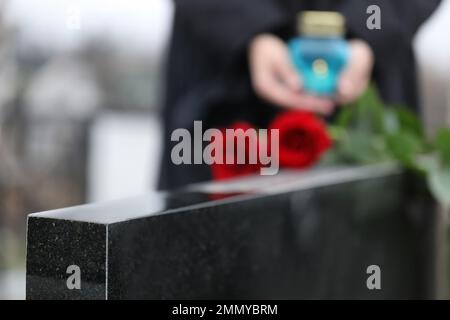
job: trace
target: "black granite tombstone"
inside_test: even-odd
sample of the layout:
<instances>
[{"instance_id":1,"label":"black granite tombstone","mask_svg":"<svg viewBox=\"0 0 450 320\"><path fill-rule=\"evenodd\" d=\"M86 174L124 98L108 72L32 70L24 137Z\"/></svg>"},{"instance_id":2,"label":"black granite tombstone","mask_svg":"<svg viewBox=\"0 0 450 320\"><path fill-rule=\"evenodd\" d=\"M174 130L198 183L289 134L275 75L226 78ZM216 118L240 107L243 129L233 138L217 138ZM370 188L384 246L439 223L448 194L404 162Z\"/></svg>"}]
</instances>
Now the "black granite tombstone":
<instances>
[{"instance_id":1,"label":"black granite tombstone","mask_svg":"<svg viewBox=\"0 0 450 320\"><path fill-rule=\"evenodd\" d=\"M434 205L430 198L411 187L411 179L391 164L367 167L324 169L308 172L284 172L275 177L257 177L226 183L196 185L176 193L158 193L127 200L80 206L30 215L28 219L27 264L27 299L33 299L321 299L348 298L352 299L435 298L435 269L436 247L432 237L435 230ZM372 265L380 266L381 289L369 289L367 268Z\"/></svg>"}]
</instances>

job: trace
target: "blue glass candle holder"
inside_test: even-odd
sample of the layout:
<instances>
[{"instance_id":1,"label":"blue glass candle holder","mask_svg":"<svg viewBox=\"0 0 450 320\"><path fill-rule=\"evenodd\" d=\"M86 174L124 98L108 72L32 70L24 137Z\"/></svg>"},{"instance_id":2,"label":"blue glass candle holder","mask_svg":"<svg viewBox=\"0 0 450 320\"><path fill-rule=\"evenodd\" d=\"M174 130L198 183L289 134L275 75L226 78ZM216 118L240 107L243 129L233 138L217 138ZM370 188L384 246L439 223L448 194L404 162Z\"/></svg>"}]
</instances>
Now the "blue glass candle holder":
<instances>
[{"instance_id":1,"label":"blue glass candle holder","mask_svg":"<svg viewBox=\"0 0 450 320\"><path fill-rule=\"evenodd\" d=\"M345 67L349 59L349 47L343 36L345 32L345 19L339 12L313 11L306 11L299 13L297 23L299 36L291 40L288 44L291 58L303 81L303 89L309 93L321 96L333 96L336 92L338 79L341 72Z\"/></svg>"},{"instance_id":2,"label":"blue glass candle holder","mask_svg":"<svg viewBox=\"0 0 450 320\"><path fill-rule=\"evenodd\" d=\"M341 72L345 67L348 61L349 55L349 50L347 42L342 39L336 38L313 38L299 37L289 41L289 48L292 60L295 66L302 78L305 91L316 95L325 96L330 96L335 94L337 86L338 79Z\"/></svg>"}]
</instances>

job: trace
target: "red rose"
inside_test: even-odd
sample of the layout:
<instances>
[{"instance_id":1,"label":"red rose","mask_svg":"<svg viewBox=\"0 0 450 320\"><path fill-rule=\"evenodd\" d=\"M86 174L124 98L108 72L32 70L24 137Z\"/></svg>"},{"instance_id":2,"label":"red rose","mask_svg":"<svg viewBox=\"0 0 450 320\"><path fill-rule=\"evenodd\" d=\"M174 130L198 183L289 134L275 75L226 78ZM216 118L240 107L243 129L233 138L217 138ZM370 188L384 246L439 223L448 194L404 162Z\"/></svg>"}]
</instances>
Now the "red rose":
<instances>
[{"instance_id":1,"label":"red rose","mask_svg":"<svg viewBox=\"0 0 450 320\"><path fill-rule=\"evenodd\" d=\"M250 129L254 129L248 122L237 122L227 129L234 129L232 130L241 129L245 131L243 132L239 131L235 131L234 140L234 148L232 148L230 142L226 140L226 129L222 129L223 140L223 160L224 164L219 164L215 163L211 165L213 180L222 180L255 173L260 169L259 160L257 164L249 164L250 146L250 142L248 138L245 139L245 146L244 150L238 150L238 146L237 144L238 138L243 138L246 130ZM245 156L245 164L237 164L238 154L242 154L243 152ZM226 164L226 158L227 154L233 154L233 164ZM258 144L258 141L256 140L251 142ZM218 155L220 159L222 155Z\"/></svg>"},{"instance_id":2,"label":"red rose","mask_svg":"<svg viewBox=\"0 0 450 320\"><path fill-rule=\"evenodd\" d=\"M312 165L319 160L320 156L330 147L332 143L330 138L327 133L325 125L321 120L311 113L303 111L290 111L282 113L275 118L271 124L270 129L279 129L279 162L281 167L304 168Z\"/></svg>"}]
</instances>

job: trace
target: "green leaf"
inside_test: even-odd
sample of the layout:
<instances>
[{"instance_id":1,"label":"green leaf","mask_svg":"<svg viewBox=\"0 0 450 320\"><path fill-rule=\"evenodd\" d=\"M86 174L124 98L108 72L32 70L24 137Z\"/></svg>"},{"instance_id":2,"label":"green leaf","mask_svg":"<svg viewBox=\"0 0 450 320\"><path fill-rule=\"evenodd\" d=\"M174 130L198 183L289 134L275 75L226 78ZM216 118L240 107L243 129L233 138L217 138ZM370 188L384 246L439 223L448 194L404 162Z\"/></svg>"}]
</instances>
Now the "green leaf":
<instances>
[{"instance_id":1,"label":"green leaf","mask_svg":"<svg viewBox=\"0 0 450 320\"><path fill-rule=\"evenodd\" d=\"M374 85L371 85L359 99L353 103L344 106L342 111L337 119L336 124L341 127L350 128L369 134L369 133L378 134L383 132L384 120L384 109L383 104Z\"/></svg>"},{"instance_id":2,"label":"green leaf","mask_svg":"<svg viewBox=\"0 0 450 320\"><path fill-rule=\"evenodd\" d=\"M417 168L416 162L416 158L417 158L422 149L422 145L421 140L414 135L410 133L406 132L398 132L398 133L385 136L388 149L391 154L395 159L399 161L404 165L411 168Z\"/></svg>"},{"instance_id":3,"label":"green leaf","mask_svg":"<svg viewBox=\"0 0 450 320\"><path fill-rule=\"evenodd\" d=\"M334 141L338 141L343 139L346 134L346 132L345 128L339 126L329 125L328 124L327 130L329 135Z\"/></svg>"},{"instance_id":4,"label":"green leaf","mask_svg":"<svg viewBox=\"0 0 450 320\"><path fill-rule=\"evenodd\" d=\"M444 128L439 131L436 137L435 142L435 148L436 148L441 160L444 165L449 166L450 166L450 129L448 128Z\"/></svg>"},{"instance_id":5,"label":"green leaf","mask_svg":"<svg viewBox=\"0 0 450 320\"><path fill-rule=\"evenodd\" d=\"M406 107L402 106L390 106L395 110L400 126L401 131L406 131L419 137L424 138L424 131L423 126L417 115L410 110Z\"/></svg>"},{"instance_id":6,"label":"green leaf","mask_svg":"<svg viewBox=\"0 0 450 320\"><path fill-rule=\"evenodd\" d=\"M347 163L366 164L374 163L390 159L390 157L386 147L385 142L382 136L378 136L368 133L355 130L348 130L346 134L337 147L341 156Z\"/></svg>"},{"instance_id":7,"label":"green leaf","mask_svg":"<svg viewBox=\"0 0 450 320\"><path fill-rule=\"evenodd\" d=\"M372 106L373 105L375 107L379 108L379 107L383 108L384 107L384 103L382 100L378 90L375 84L373 83L371 83L368 89L365 94L368 98Z\"/></svg>"},{"instance_id":8,"label":"green leaf","mask_svg":"<svg viewBox=\"0 0 450 320\"><path fill-rule=\"evenodd\" d=\"M384 112L384 132L387 134L396 134L401 131L401 126L398 115L395 109L391 108L387 108Z\"/></svg>"},{"instance_id":9,"label":"green leaf","mask_svg":"<svg viewBox=\"0 0 450 320\"><path fill-rule=\"evenodd\" d=\"M345 107L337 119L336 125L329 130L335 140L336 158L346 162L363 164L389 160L399 160L403 165L416 170L423 170L418 162L419 155L425 150L427 145L424 137L422 124L414 113L403 106L398 105L389 107L385 106L375 86L371 85L357 101Z\"/></svg>"},{"instance_id":10,"label":"green leaf","mask_svg":"<svg viewBox=\"0 0 450 320\"><path fill-rule=\"evenodd\" d=\"M355 106L351 105L347 105L342 107L339 113L335 122L337 127L338 126L344 128L348 127L351 122L351 121L354 116L353 115L355 112Z\"/></svg>"},{"instance_id":11,"label":"green leaf","mask_svg":"<svg viewBox=\"0 0 450 320\"><path fill-rule=\"evenodd\" d=\"M446 208L450 208L450 167L444 167L429 172L428 177L428 184L431 192L436 199Z\"/></svg>"}]
</instances>

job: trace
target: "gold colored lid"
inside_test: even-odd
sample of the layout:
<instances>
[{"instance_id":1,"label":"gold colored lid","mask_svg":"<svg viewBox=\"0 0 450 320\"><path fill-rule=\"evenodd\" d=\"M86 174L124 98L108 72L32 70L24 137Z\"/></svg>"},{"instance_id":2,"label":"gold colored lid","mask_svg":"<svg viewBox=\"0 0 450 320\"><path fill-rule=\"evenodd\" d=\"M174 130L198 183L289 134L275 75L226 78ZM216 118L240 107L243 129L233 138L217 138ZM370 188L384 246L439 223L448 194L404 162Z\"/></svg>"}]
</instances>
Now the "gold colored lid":
<instances>
[{"instance_id":1,"label":"gold colored lid","mask_svg":"<svg viewBox=\"0 0 450 320\"><path fill-rule=\"evenodd\" d=\"M299 34L306 36L325 37L340 37L344 36L345 32L345 17L341 14L337 12L327 11L303 11L298 14L297 19L297 27Z\"/></svg>"}]
</instances>

